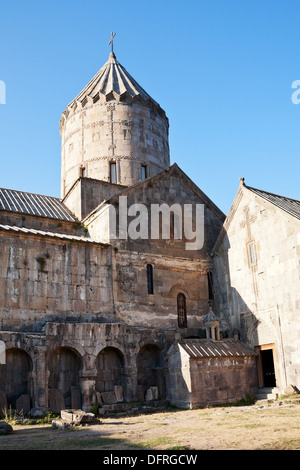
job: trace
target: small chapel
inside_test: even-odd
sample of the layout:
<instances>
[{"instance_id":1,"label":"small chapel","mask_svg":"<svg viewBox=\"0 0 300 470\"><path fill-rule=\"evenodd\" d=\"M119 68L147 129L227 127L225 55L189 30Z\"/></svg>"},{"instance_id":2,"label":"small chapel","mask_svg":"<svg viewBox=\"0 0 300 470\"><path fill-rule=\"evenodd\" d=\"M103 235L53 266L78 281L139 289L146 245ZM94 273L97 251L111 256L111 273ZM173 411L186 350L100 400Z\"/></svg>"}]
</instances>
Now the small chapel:
<instances>
[{"instance_id":1,"label":"small chapel","mask_svg":"<svg viewBox=\"0 0 300 470\"><path fill-rule=\"evenodd\" d=\"M6 407L35 414L66 409L80 409L88 411L97 404L100 410L111 404L126 410L129 404L159 406L168 403L184 408L230 403L258 393L281 393L289 386L300 388L300 262L300 202L250 187L241 179L236 197L227 217L175 163L170 164L169 121L164 110L135 80L118 61L114 51L112 34L110 55L107 61L85 87L63 111L59 125L61 140L61 198L0 188L0 339L4 352L0 357L0 411ZM193 243L192 235L197 238L197 222L201 228L201 243ZM158 225L153 231L153 207L158 215ZM187 216L182 209L187 207L192 208ZM183 230L189 223L190 232Z\"/></svg>"}]
</instances>

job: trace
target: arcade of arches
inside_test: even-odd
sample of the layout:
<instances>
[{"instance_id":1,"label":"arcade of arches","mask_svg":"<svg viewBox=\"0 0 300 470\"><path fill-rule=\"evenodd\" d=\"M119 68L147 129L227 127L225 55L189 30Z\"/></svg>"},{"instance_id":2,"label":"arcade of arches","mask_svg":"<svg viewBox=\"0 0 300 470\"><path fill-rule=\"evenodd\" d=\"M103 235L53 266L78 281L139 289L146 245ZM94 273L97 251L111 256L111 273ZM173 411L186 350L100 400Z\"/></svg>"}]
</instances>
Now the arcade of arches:
<instances>
[{"instance_id":1,"label":"arcade of arches","mask_svg":"<svg viewBox=\"0 0 300 470\"><path fill-rule=\"evenodd\" d=\"M45 355L45 374L35 370L35 359L22 349L14 347L6 351L6 364L0 366L0 391L5 394L7 406L18 410L21 397L27 396L30 403L30 409L37 406L37 376L40 374L47 384L45 388L48 392L49 398L52 391L59 391L64 400L61 409L80 408L84 409L97 400L98 393L109 392L114 392L114 386L122 387L123 400L139 399L144 400L147 389L151 387L158 387L160 398L165 398L165 387L162 360L163 356L159 347L153 344L144 344L134 357L125 357L121 350L115 347L109 346L103 347L94 359L94 368L87 370L86 364L87 357L80 354L75 348L60 346ZM51 401L44 397L48 404L48 408L52 411L58 411L57 407L51 408ZM132 388L135 383L135 394Z\"/></svg>"}]
</instances>

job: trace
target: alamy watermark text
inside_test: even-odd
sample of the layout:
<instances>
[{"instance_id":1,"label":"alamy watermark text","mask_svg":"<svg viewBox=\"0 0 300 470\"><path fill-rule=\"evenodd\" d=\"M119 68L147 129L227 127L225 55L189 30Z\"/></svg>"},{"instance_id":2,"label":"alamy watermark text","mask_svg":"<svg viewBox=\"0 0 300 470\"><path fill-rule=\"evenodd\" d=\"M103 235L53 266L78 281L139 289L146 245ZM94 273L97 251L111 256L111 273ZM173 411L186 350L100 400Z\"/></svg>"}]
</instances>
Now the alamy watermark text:
<instances>
[{"instance_id":1,"label":"alamy watermark text","mask_svg":"<svg viewBox=\"0 0 300 470\"><path fill-rule=\"evenodd\" d=\"M0 104L6 104L6 85L4 81L0 80Z\"/></svg>"}]
</instances>

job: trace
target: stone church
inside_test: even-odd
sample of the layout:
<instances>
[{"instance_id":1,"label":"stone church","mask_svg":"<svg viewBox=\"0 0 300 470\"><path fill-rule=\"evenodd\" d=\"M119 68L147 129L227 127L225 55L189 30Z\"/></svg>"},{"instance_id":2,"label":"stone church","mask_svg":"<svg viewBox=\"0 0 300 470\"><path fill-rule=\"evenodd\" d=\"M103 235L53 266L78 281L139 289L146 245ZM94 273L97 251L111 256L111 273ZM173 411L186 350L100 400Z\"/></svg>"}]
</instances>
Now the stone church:
<instances>
[{"instance_id":1,"label":"stone church","mask_svg":"<svg viewBox=\"0 0 300 470\"><path fill-rule=\"evenodd\" d=\"M264 387L270 387L282 391L289 385L300 387L300 365L298 323L300 312L300 202L248 187L242 179L232 207L227 217L176 164L170 165L169 122L165 112L118 62L112 49L108 60L87 85L65 109L60 120L61 148L61 198L0 188L0 339L4 349L0 366L0 405L35 413L66 408L80 408L87 411L96 403L101 407L107 404L150 403L154 406L166 400L175 405L188 408L233 402ZM197 239L197 210L200 206L201 244L193 244L192 234ZM158 225L153 231L153 207L158 215ZM181 229L190 222L190 232ZM187 215L182 210L188 207L192 209Z\"/></svg>"}]
</instances>

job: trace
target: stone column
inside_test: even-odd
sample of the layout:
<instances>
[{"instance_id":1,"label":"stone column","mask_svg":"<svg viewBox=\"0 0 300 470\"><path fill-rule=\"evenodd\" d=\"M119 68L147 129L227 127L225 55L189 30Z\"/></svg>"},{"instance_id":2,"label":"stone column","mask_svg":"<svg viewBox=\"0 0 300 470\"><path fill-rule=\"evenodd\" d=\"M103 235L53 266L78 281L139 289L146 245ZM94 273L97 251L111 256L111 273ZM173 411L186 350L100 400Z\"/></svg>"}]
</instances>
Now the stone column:
<instances>
[{"instance_id":1,"label":"stone column","mask_svg":"<svg viewBox=\"0 0 300 470\"><path fill-rule=\"evenodd\" d=\"M32 402L33 407L32 412L34 414L42 414L48 407L48 384L46 368L46 353L47 351L46 346L38 346L34 352L34 368L32 372Z\"/></svg>"},{"instance_id":2,"label":"stone column","mask_svg":"<svg viewBox=\"0 0 300 470\"><path fill-rule=\"evenodd\" d=\"M96 388L95 388L97 376L97 370L89 370L81 372L80 381L80 386L82 401L82 410L89 413L91 404L96 402Z\"/></svg>"}]
</instances>

